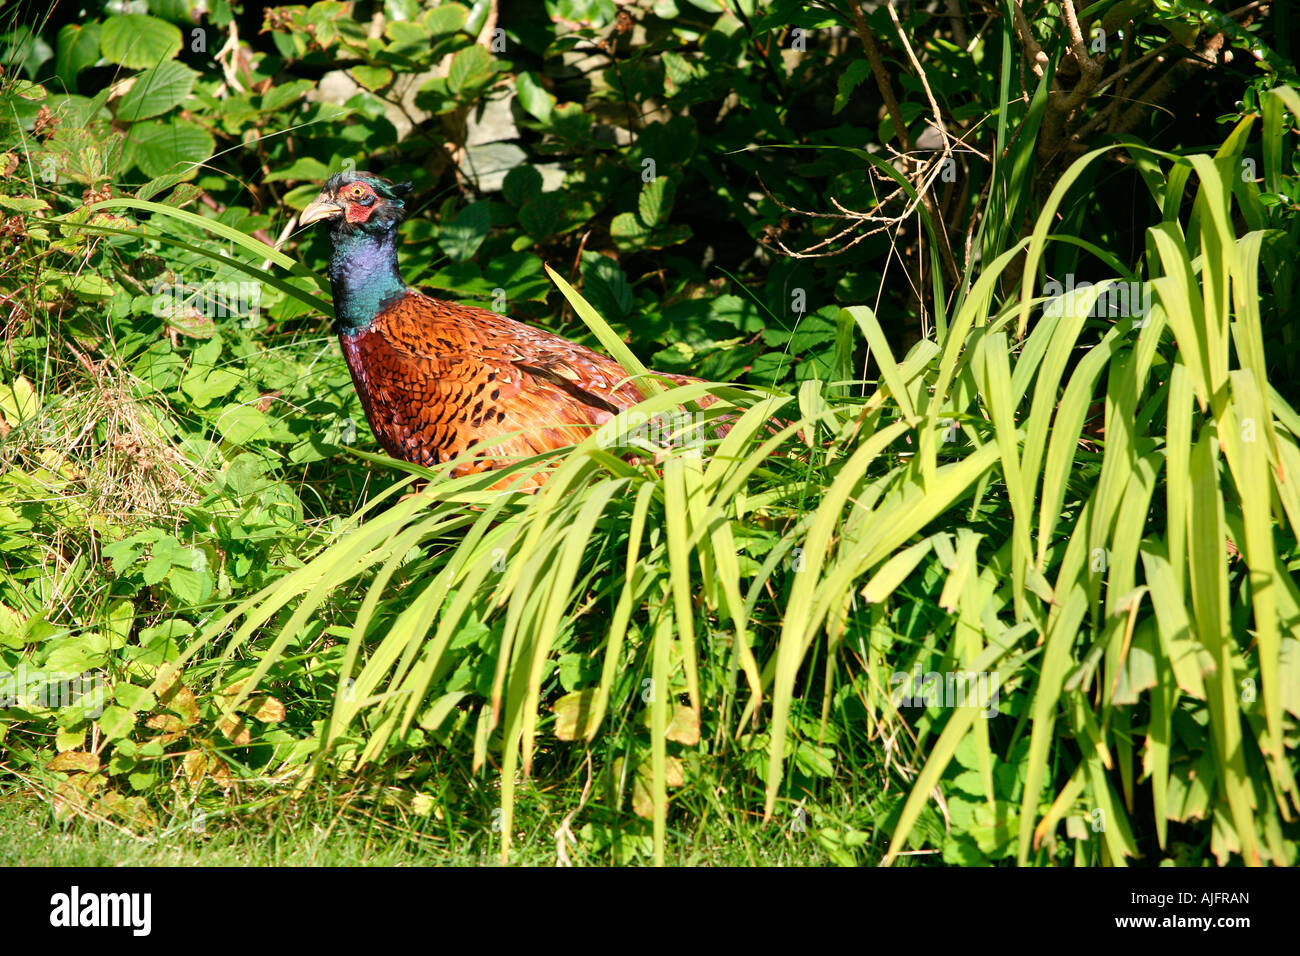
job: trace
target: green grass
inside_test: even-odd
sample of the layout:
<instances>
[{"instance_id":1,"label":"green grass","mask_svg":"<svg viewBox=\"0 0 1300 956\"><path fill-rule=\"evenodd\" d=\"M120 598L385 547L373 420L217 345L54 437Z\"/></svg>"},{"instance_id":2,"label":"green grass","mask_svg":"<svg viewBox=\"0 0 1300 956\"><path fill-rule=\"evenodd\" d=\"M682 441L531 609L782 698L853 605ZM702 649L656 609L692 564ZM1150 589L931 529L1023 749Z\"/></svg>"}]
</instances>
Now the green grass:
<instances>
[{"instance_id":1,"label":"green grass","mask_svg":"<svg viewBox=\"0 0 1300 956\"><path fill-rule=\"evenodd\" d=\"M196 825L191 818L144 833L106 821L77 818L58 820L45 802L27 790L0 794L0 866L498 866L500 861L490 824L492 808L482 801L419 815L407 808L397 814L402 791L394 786L385 800L363 792L327 792L324 788L296 801L283 793L242 807L234 800ZM822 866L846 860L843 839L821 832L813 823L771 827L739 809L708 816L687 832L672 833L669 863L684 866ZM555 834L572 808L554 792L544 801L538 798L517 824L511 864L525 866L647 864L653 861L648 836L586 828L600 813L576 814L561 863ZM855 859L872 862L884 854L883 838L877 847L850 834ZM465 815L482 812L479 825Z\"/></svg>"}]
</instances>

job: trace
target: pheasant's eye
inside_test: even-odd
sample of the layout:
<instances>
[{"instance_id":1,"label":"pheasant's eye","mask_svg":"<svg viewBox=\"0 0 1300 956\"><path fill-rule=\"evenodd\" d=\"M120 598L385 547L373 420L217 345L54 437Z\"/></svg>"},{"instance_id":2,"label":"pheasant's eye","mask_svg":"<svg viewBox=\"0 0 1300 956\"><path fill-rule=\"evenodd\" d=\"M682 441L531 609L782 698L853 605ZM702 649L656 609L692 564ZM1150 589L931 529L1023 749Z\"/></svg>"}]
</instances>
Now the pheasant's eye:
<instances>
[{"instance_id":1,"label":"pheasant's eye","mask_svg":"<svg viewBox=\"0 0 1300 956\"><path fill-rule=\"evenodd\" d=\"M349 192L350 198L360 200L366 196L366 188L360 184L354 184L350 187Z\"/></svg>"}]
</instances>

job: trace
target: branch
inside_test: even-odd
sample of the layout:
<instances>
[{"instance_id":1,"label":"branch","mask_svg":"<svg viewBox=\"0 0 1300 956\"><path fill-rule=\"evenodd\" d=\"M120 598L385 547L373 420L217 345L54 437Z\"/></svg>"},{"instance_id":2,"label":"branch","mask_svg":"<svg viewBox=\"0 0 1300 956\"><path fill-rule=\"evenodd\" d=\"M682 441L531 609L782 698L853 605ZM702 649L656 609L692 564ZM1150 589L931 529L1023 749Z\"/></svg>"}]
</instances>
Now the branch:
<instances>
[{"instance_id":1,"label":"branch","mask_svg":"<svg viewBox=\"0 0 1300 956\"><path fill-rule=\"evenodd\" d=\"M904 152L911 152L910 137L903 119L897 99L894 94L890 77L883 64L875 36L864 16L859 0L848 0L848 5L854 22L854 26L867 57L877 86L899 137Z\"/></svg>"},{"instance_id":2,"label":"branch","mask_svg":"<svg viewBox=\"0 0 1300 956\"><path fill-rule=\"evenodd\" d=\"M1025 16L1018 0L1012 0L1013 19L1016 31L1023 45L1030 55L1032 70L1041 78L1049 61L1033 34L1032 28Z\"/></svg>"}]
</instances>

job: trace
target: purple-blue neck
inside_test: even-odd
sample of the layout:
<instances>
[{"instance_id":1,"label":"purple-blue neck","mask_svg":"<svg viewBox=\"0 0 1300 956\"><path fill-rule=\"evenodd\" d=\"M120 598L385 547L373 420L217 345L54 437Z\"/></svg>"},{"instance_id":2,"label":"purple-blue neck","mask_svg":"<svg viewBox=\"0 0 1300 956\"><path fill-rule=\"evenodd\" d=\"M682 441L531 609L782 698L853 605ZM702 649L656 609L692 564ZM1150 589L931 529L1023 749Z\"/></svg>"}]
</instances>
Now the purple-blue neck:
<instances>
[{"instance_id":1,"label":"purple-blue neck","mask_svg":"<svg viewBox=\"0 0 1300 956\"><path fill-rule=\"evenodd\" d=\"M335 324L339 334L356 334L367 329L384 306L408 290L398 271L396 244L396 223L374 233L354 228L332 230L334 249L328 271L331 282L336 317Z\"/></svg>"}]
</instances>

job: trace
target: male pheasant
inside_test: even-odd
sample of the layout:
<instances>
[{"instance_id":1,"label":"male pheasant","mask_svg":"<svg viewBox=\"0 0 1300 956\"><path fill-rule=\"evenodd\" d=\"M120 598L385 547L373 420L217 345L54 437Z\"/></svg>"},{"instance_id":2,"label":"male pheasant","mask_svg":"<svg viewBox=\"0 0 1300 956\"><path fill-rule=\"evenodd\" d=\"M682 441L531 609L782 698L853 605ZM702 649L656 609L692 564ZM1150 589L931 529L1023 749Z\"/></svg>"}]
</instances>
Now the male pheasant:
<instances>
[{"instance_id":1,"label":"male pheasant","mask_svg":"<svg viewBox=\"0 0 1300 956\"><path fill-rule=\"evenodd\" d=\"M397 229L405 214L403 198L412 188L369 173L359 172L333 175L299 217L302 224L327 222L334 249L329 268L339 339L366 416L381 446L393 457L427 466L449 461L479 442L496 442L455 467L454 475L478 472L580 441L592 428L641 400L641 394L620 364L581 345L493 312L432 298L404 284L397 267ZM679 383L696 380L667 373L661 377ZM535 473L523 485L539 485L544 477Z\"/></svg>"}]
</instances>

